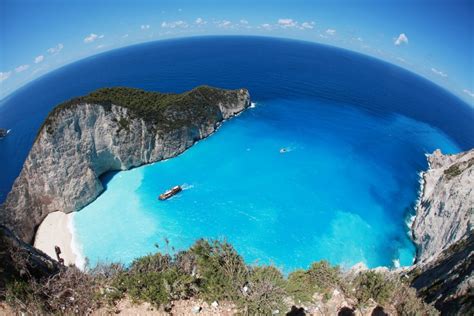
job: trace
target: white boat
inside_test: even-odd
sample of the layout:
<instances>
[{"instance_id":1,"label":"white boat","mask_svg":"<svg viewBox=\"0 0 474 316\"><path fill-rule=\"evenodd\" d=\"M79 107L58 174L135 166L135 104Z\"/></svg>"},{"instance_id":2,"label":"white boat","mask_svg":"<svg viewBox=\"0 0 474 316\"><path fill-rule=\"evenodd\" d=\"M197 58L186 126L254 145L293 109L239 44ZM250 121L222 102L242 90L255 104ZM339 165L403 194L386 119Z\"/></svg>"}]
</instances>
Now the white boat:
<instances>
[{"instance_id":1,"label":"white boat","mask_svg":"<svg viewBox=\"0 0 474 316\"><path fill-rule=\"evenodd\" d=\"M173 196L182 191L182 190L181 186L176 186L159 195L159 200L164 200L168 199Z\"/></svg>"}]
</instances>

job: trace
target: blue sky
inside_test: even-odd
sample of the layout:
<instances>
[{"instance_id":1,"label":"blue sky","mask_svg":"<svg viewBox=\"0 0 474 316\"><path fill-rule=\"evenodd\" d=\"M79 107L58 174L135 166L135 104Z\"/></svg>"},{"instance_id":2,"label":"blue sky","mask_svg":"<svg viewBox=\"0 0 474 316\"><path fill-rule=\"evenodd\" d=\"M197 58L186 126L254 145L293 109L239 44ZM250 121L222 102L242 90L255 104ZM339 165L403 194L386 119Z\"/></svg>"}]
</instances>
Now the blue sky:
<instances>
[{"instance_id":1,"label":"blue sky","mask_svg":"<svg viewBox=\"0 0 474 316\"><path fill-rule=\"evenodd\" d=\"M79 59L108 50L137 43L169 38L203 35L224 34L260 35L301 39L345 48L373 56L393 63L415 72L444 87L470 104L474 106L474 1L456 0L439 1L401 0L397 1L379 0L272 1L244 0L218 1L185 1L79 0L0 0L0 98L4 97L26 83L52 70Z\"/></svg>"}]
</instances>

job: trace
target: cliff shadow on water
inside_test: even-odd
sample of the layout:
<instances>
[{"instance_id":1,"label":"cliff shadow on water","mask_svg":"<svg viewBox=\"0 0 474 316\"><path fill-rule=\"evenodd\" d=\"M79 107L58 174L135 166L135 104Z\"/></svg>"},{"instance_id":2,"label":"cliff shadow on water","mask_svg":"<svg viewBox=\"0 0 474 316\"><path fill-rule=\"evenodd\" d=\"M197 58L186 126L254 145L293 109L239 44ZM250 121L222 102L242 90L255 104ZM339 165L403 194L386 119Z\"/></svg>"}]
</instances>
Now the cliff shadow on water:
<instances>
[{"instance_id":1,"label":"cliff shadow on water","mask_svg":"<svg viewBox=\"0 0 474 316\"><path fill-rule=\"evenodd\" d=\"M111 180L121 172L121 170L111 170L109 171L108 171L99 176L99 180L100 180L104 188L104 190L106 190L108 189L108 185Z\"/></svg>"}]
</instances>

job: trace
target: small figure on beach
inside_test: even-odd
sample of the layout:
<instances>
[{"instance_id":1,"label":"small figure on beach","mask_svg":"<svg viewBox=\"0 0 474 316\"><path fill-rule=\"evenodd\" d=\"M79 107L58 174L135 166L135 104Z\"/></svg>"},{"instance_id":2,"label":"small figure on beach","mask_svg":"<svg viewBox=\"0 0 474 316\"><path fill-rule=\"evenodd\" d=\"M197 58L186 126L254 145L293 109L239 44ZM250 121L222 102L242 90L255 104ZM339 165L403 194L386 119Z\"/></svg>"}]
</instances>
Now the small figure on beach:
<instances>
[{"instance_id":1,"label":"small figure on beach","mask_svg":"<svg viewBox=\"0 0 474 316\"><path fill-rule=\"evenodd\" d=\"M59 246L55 246L55 251L57 258L58 262L63 265L64 265L64 258L63 260L60 256L61 252L61 250Z\"/></svg>"}]
</instances>

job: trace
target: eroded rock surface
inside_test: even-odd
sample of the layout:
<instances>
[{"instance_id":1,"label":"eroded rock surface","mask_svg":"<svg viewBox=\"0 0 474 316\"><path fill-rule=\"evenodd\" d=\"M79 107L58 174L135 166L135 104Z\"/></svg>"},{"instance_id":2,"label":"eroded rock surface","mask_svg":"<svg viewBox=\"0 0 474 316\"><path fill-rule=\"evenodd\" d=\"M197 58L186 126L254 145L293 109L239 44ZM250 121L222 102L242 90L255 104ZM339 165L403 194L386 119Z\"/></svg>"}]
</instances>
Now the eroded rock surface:
<instances>
[{"instance_id":1,"label":"eroded rock surface","mask_svg":"<svg viewBox=\"0 0 474 316\"><path fill-rule=\"evenodd\" d=\"M417 289L418 295L424 298L427 303L432 304L444 315L474 315L474 236L473 232L474 212L474 149L469 151L455 155L444 155L438 150L428 157L430 169L423 174L424 187L417 210L416 218L412 227L414 240L418 247L417 263L409 273L412 279L412 286Z\"/></svg>"},{"instance_id":2,"label":"eroded rock surface","mask_svg":"<svg viewBox=\"0 0 474 316\"><path fill-rule=\"evenodd\" d=\"M428 157L430 169L422 174L424 184L421 198L416 212L416 216L412 229L414 240L418 247L417 262L423 262L432 260L445 249L456 242L467 237L473 233L474 213L474 150L469 151L455 155L443 155L440 150L437 150Z\"/></svg>"},{"instance_id":3,"label":"eroded rock surface","mask_svg":"<svg viewBox=\"0 0 474 316\"><path fill-rule=\"evenodd\" d=\"M149 109L142 104L140 109L117 105L112 102L89 102L98 98L83 97L67 102L53 110L40 130L20 174L0 211L1 222L15 232L22 240L31 243L37 227L48 214L55 211L70 212L79 210L95 199L104 189L99 178L104 173L114 170L124 170L176 156L191 146L197 141L210 135L218 128L222 121L239 113L250 105L250 98L247 89L225 90L208 87L200 87L180 95L170 95L154 94L134 89L127 89L125 93L138 91L141 100L158 100L153 112L154 118L145 112ZM121 94L120 100L130 98L128 94L124 95L123 88L117 88L118 92L113 97ZM106 89L104 93L116 93L111 89ZM176 101L167 102L168 98Z\"/></svg>"}]
</instances>

